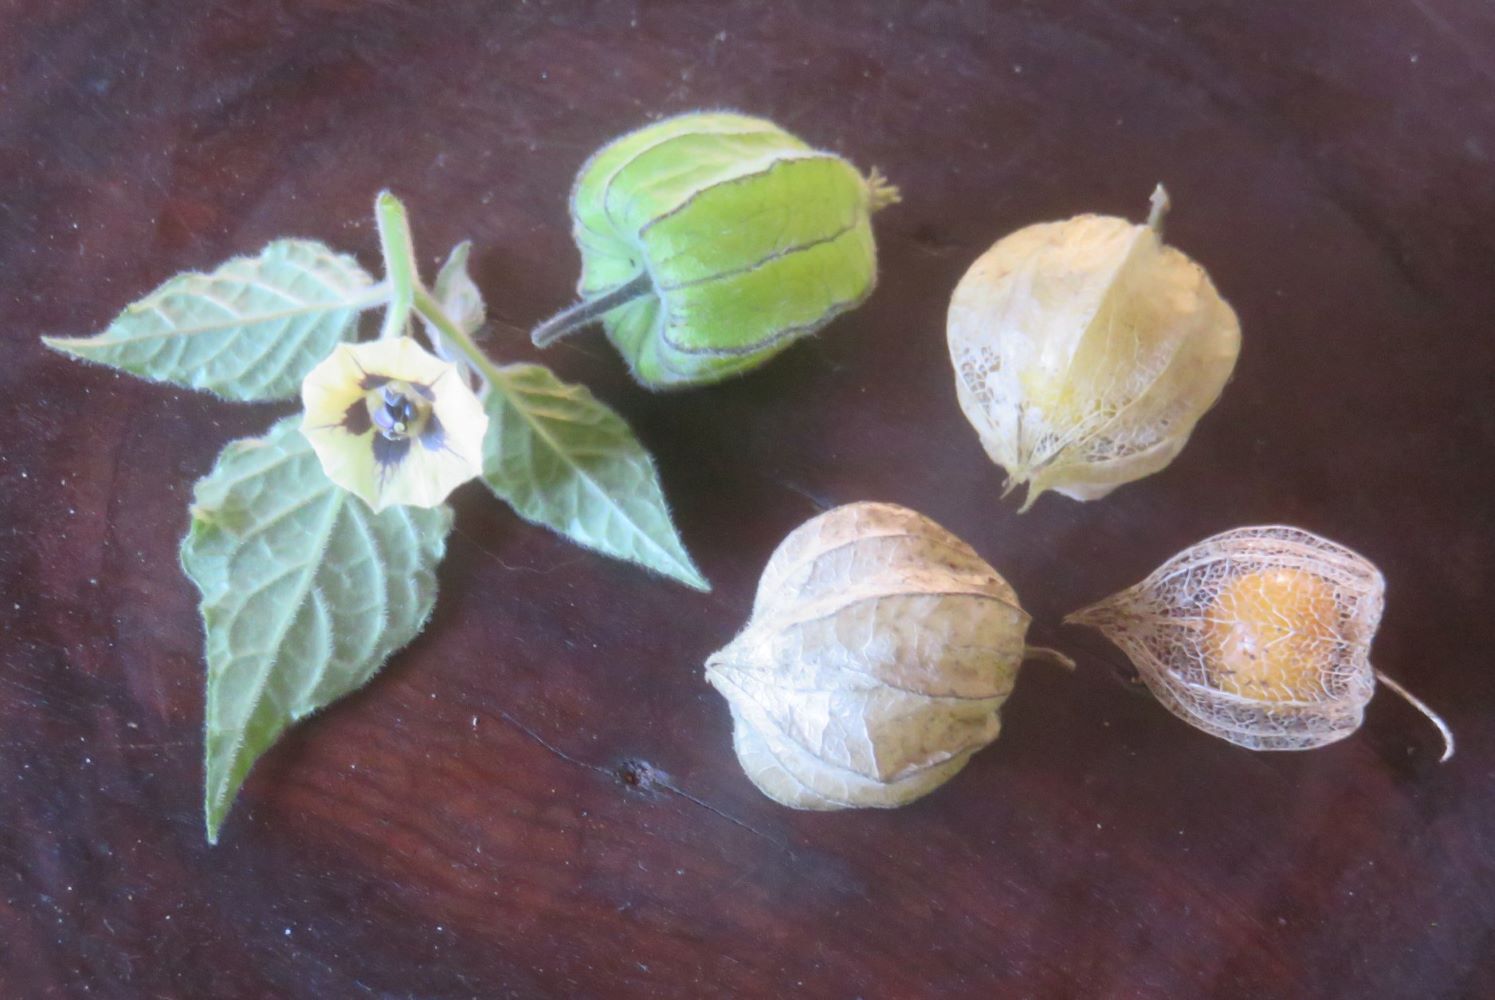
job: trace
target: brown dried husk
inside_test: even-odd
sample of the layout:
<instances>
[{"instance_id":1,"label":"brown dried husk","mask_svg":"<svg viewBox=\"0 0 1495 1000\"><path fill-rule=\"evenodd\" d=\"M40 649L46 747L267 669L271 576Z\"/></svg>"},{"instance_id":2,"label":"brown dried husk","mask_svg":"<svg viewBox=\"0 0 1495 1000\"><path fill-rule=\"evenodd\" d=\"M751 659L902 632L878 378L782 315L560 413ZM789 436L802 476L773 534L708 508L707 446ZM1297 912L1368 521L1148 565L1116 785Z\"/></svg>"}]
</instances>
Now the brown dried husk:
<instances>
[{"instance_id":1,"label":"brown dried husk","mask_svg":"<svg viewBox=\"0 0 1495 1000\"><path fill-rule=\"evenodd\" d=\"M766 795L793 808L821 810L900 806L940 786L999 734L999 710L1011 690L1019 664L1030 651L1024 646L1029 617L1006 582L965 543L919 513L891 504L859 503L839 507L806 522L783 540L763 572L750 621L741 634L706 662L706 677L729 701L734 722L734 747L745 772Z\"/></svg>"},{"instance_id":2,"label":"brown dried husk","mask_svg":"<svg viewBox=\"0 0 1495 1000\"><path fill-rule=\"evenodd\" d=\"M1378 677L1430 718L1445 737L1445 760L1453 753L1453 738L1440 718L1406 690L1371 666L1368 654L1384 608L1385 578L1371 562L1348 548L1295 527L1262 526L1229 530L1178 553L1139 584L1069 616L1065 621L1097 628L1128 655L1151 692L1171 711L1194 726L1243 747L1258 750L1299 750L1322 746L1347 737L1359 728ZM1226 659L1240 648L1221 644L1259 632L1268 640L1248 654L1269 659L1269 666L1244 683ZM1242 605L1269 616L1242 622L1231 615ZM1273 607L1265 601L1285 595L1294 598L1294 607Z\"/></svg>"}]
</instances>

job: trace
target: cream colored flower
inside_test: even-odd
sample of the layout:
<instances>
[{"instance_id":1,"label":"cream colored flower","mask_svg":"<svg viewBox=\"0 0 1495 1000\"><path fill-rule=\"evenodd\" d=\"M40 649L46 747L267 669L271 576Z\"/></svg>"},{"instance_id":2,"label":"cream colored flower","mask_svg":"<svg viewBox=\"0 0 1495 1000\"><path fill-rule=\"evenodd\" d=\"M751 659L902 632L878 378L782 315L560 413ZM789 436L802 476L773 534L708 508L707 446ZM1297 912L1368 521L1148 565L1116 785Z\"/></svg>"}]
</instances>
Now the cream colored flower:
<instances>
[{"instance_id":1,"label":"cream colored flower","mask_svg":"<svg viewBox=\"0 0 1495 1000\"><path fill-rule=\"evenodd\" d=\"M377 512L394 505L433 507L441 504L454 488L482 473L482 444L489 420L457 367L430 354L409 337L341 345L306 376L301 389L305 413L302 428L331 481L361 497Z\"/></svg>"}]
</instances>

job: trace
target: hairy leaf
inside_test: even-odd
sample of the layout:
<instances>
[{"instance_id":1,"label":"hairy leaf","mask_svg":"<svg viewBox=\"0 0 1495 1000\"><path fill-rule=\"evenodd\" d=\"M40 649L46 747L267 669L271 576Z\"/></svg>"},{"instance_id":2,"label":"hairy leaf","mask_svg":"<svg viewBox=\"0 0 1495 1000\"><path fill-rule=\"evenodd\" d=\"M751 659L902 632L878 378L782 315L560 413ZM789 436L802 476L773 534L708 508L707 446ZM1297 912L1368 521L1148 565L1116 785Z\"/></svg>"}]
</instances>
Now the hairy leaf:
<instances>
[{"instance_id":1,"label":"hairy leaf","mask_svg":"<svg viewBox=\"0 0 1495 1000\"><path fill-rule=\"evenodd\" d=\"M214 469L196 485L191 528L181 547L182 566L201 592L207 663L205 738L205 809L208 840L216 843L219 828L248 771L287 726L363 685L393 653L417 634L432 610L436 593L434 570L443 554L451 511L395 507L375 516L361 500L330 483L298 427L299 416L278 422L264 437L233 442L224 449Z\"/></svg>"},{"instance_id":2,"label":"hairy leaf","mask_svg":"<svg viewBox=\"0 0 1495 1000\"><path fill-rule=\"evenodd\" d=\"M481 327L486 317L486 309L481 293L469 273L468 264L471 247L471 241L465 241L455 246L437 276L434 288L435 297L450 318L469 335Z\"/></svg>"},{"instance_id":3,"label":"hairy leaf","mask_svg":"<svg viewBox=\"0 0 1495 1000\"><path fill-rule=\"evenodd\" d=\"M43 338L49 346L92 362L119 368L142 377L207 391L238 401L272 400L294 397L306 373L352 331L357 312L382 300L371 279L349 256L337 254L318 242L289 239L270 243L258 256L234 258L210 273L180 273L128 308L102 333L88 338Z\"/></svg>"},{"instance_id":4,"label":"hairy leaf","mask_svg":"<svg viewBox=\"0 0 1495 1000\"><path fill-rule=\"evenodd\" d=\"M486 402L491 423L486 444L485 483L526 519L550 527L582 545L654 569L701 591L711 587L693 564L673 526L653 462L624 421L584 387L561 382L546 368L534 365L510 365L497 370L500 376Z\"/></svg>"}]
</instances>

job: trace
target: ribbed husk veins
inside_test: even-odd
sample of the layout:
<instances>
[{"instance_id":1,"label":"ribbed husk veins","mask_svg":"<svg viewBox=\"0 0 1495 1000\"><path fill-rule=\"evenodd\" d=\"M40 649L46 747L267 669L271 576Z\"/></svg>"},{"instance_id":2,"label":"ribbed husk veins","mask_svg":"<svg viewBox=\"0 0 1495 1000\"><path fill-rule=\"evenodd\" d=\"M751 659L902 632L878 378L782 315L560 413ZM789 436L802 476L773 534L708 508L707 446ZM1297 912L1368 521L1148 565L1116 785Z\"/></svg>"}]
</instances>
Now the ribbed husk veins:
<instances>
[{"instance_id":1,"label":"ribbed husk veins","mask_svg":"<svg viewBox=\"0 0 1495 1000\"><path fill-rule=\"evenodd\" d=\"M821 810L899 806L929 792L957 773L974 753L999 735L999 710L1013 686L1029 621L1008 584L966 544L917 512L890 504L858 503L834 509L800 526L780 544L762 575L750 621L741 634L707 661L707 679L727 698L733 714L735 751L747 775L767 796L794 808Z\"/></svg>"},{"instance_id":2,"label":"ribbed husk veins","mask_svg":"<svg viewBox=\"0 0 1495 1000\"><path fill-rule=\"evenodd\" d=\"M1317 535L1287 525L1238 528L1207 539L1175 555L1142 582L1068 617L1067 621L1097 628L1131 657L1143 681L1163 705L1190 724L1230 742L1255 750L1300 750L1321 746L1347 737L1358 729L1377 682L1368 654L1384 608L1385 581L1376 567L1359 554Z\"/></svg>"},{"instance_id":3,"label":"ribbed husk veins","mask_svg":"<svg viewBox=\"0 0 1495 1000\"><path fill-rule=\"evenodd\" d=\"M574 235L583 259L579 290L583 300L597 299L647 273L652 291L604 314L603 327L640 382L656 388L713 382L747 370L865 300L876 283L876 257L869 216L878 205L896 196L834 154L818 151L768 121L730 113L694 113L668 119L621 137L594 154L579 173L571 198Z\"/></svg>"},{"instance_id":4,"label":"ribbed husk veins","mask_svg":"<svg viewBox=\"0 0 1495 1000\"><path fill-rule=\"evenodd\" d=\"M1149 225L1136 225L1116 217L1088 215L1024 228L1000 240L972 265L953 294L948 316L948 338L960 404L991 458L1008 472L1008 488L1027 483L1026 509L1047 489L1081 500L1098 499L1119 485L1160 471L1180 453L1198 420L1216 402L1233 369L1240 347L1240 323L1202 268L1160 239L1159 225L1167 198L1159 187Z\"/></svg>"}]
</instances>

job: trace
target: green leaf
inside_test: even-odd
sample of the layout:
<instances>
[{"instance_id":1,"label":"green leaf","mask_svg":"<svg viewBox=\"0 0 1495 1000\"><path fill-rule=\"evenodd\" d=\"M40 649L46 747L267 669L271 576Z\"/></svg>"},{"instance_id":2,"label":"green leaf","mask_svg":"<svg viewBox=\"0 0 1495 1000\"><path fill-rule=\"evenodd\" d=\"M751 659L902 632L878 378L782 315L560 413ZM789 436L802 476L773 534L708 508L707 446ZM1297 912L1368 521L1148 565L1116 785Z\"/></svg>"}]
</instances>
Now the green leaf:
<instances>
[{"instance_id":1,"label":"green leaf","mask_svg":"<svg viewBox=\"0 0 1495 1000\"><path fill-rule=\"evenodd\" d=\"M438 274L434 286L434 296L447 315L465 332L471 334L481 327L486 317L485 305L480 291L471 277L467 267L471 246L471 241L465 241L454 247Z\"/></svg>"},{"instance_id":2,"label":"green leaf","mask_svg":"<svg viewBox=\"0 0 1495 1000\"><path fill-rule=\"evenodd\" d=\"M554 529L586 547L654 569L699 590L709 591L710 585L694 566L673 526L653 462L624 421L584 387L563 383L543 366L520 364L499 368L486 404L491 423L485 446L485 483L524 518Z\"/></svg>"},{"instance_id":3,"label":"green leaf","mask_svg":"<svg viewBox=\"0 0 1495 1000\"><path fill-rule=\"evenodd\" d=\"M414 638L432 611L436 593L434 570L443 555L451 511L395 507L375 516L362 501L330 483L298 426L299 415L280 420L263 438L234 441L223 450L214 469L196 485L191 528L181 547L182 567L201 591L207 665L205 728L205 809L208 841L215 843L221 824L248 771L287 726L363 685L393 652Z\"/></svg>"},{"instance_id":4,"label":"green leaf","mask_svg":"<svg viewBox=\"0 0 1495 1000\"><path fill-rule=\"evenodd\" d=\"M180 273L125 310L104 332L89 338L42 338L48 346L90 361L119 368L145 378L212 392L231 400L248 401L286 399L298 394L303 377L353 330L357 311L379 304L386 297L353 259L310 240L279 240L268 245L257 257L235 257L210 273Z\"/></svg>"}]
</instances>

